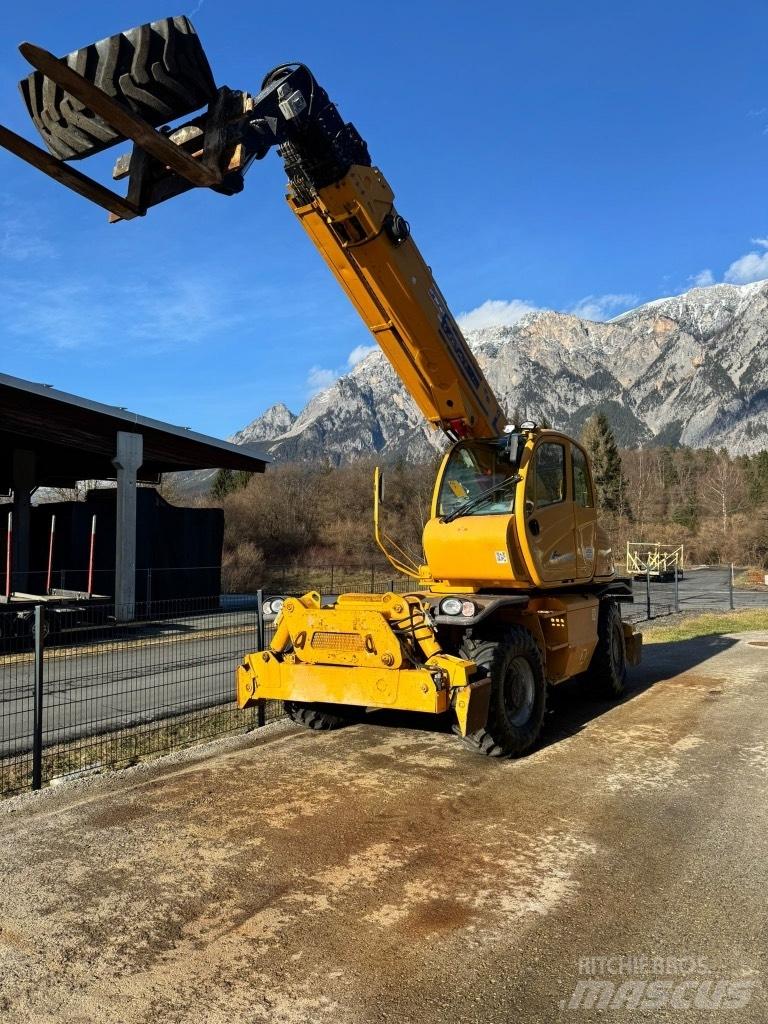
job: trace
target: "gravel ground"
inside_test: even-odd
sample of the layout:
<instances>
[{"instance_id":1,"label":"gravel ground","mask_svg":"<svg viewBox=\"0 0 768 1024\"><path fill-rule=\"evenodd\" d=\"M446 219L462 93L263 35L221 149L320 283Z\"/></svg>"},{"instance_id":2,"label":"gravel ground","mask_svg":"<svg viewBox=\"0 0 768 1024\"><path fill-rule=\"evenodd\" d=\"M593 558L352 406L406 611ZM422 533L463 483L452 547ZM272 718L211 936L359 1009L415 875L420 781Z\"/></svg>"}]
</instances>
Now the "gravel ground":
<instances>
[{"instance_id":1,"label":"gravel ground","mask_svg":"<svg viewBox=\"0 0 768 1024\"><path fill-rule=\"evenodd\" d=\"M280 723L242 740L229 740L101 778L89 779L0 803L0 1011L4 1024L137 1024L146 1022L367 1024L378 1021L537 1022L561 1020L766 1021L766 899L768 888L768 633L651 645L628 698L617 707L589 700L575 680L554 692L543 745L525 760L498 763L471 754L432 721L381 714L358 726L319 737ZM597 980L610 1009L589 1008L583 983ZM649 983L668 982L654 1003Z\"/></svg>"}]
</instances>

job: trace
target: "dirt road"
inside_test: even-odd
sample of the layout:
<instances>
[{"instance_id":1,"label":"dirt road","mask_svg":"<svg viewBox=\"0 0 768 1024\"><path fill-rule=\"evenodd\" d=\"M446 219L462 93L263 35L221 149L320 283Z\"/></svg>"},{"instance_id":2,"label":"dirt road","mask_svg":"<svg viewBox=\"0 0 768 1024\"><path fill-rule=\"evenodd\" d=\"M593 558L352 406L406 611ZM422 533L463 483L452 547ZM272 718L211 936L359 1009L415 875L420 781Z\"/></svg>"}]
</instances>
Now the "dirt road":
<instances>
[{"instance_id":1,"label":"dirt road","mask_svg":"<svg viewBox=\"0 0 768 1024\"><path fill-rule=\"evenodd\" d=\"M742 640L716 638L650 647L629 699L617 707L588 701L573 683L555 695L543 747L523 760L498 764L465 752L454 737L418 720L389 718L320 737L285 727L233 744L0 804L0 1014L6 1023L310 1022L533 1022L563 1020L764 1021L768 1018L765 990L768 853L768 635Z\"/></svg>"}]
</instances>

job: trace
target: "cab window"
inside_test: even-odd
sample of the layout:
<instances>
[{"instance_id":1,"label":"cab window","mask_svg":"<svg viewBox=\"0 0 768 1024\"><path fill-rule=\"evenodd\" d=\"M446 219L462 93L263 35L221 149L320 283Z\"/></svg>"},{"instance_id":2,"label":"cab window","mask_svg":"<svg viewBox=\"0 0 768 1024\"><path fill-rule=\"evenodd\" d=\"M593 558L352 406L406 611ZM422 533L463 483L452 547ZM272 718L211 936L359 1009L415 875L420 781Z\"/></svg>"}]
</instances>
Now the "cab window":
<instances>
[{"instance_id":1,"label":"cab window","mask_svg":"<svg viewBox=\"0 0 768 1024\"><path fill-rule=\"evenodd\" d=\"M586 455L579 449L573 446L572 453L573 484L574 490L574 502L578 507L590 508L594 506Z\"/></svg>"},{"instance_id":2,"label":"cab window","mask_svg":"<svg viewBox=\"0 0 768 1024\"><path fill-rule=\"evenodd\" d=\"M438 515L443 516L453 513L467 502L476 501L475 505L462 514L479 515L508 514L514 512L515 484L519 459L511 450L509 435L499 439L469 441L458 444L451 453L442 479L437 508Z\"/></svg>"},{"instance_id":3,"label":"cab window","mask_svg":"<svg viewBox=\"0 0 768 1024\"><path fill-rule=\"evenodd\" d=\"M563 502L566 494L565 451L563 444L549 442L544 442L537 447L534 458L535 502L535 508L541 508Z\"/></svg>"}]
</instances>

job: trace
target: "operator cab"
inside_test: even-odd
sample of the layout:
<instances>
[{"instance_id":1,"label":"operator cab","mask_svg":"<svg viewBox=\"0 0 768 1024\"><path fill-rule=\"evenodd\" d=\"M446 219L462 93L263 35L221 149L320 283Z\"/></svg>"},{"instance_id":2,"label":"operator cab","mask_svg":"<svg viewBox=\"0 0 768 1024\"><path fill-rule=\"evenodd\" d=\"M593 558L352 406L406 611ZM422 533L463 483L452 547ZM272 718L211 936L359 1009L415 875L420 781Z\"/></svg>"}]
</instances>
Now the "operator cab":
<instances>
[{"instance_id":1,"label":"operator cab","mask_svg":"<svg viewBox=\"0 0 768 1024\"><path fill-rule=\"evenodd\" d=\"M461 440L447 452L436 485L431 518L424 530L424 546L429 570L439 591L445 586L473 589L530 589L612 578L615 570L607 537L598 526L593 485L587 456L581 446L565 434L527 424L499 438Z\"/></svg>"}]
</instances>

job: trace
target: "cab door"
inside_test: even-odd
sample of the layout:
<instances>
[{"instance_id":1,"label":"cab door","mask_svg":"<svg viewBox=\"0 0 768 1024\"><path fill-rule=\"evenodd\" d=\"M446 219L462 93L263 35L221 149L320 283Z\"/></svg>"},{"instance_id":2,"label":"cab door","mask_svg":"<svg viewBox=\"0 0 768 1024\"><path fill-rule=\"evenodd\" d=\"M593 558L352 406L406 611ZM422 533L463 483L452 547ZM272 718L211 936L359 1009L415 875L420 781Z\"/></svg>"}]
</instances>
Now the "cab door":
<instances>
[{"instance_id":1,"label":"cab door","mask_svg":"<svg viewBox=\"0 0 768 1024\"><path fill-rule=\"evenodd\" d=\"M570 480L571 472L568 443L565 438L538 440L526 476L525 504L526 558L534 585L549 585L571 581L577 577L573 502L571 498Z\"/></svg>"},{"instance_id":2,"label":"cab door","mask_svg":"<svg viewBox=\"0 0 768 1024\"><path fill-rule=\"evenodd\" d=\"M587 458L582 449L575 444L571 444L571 458L577 579L592 579L595 571L596 559L596 512L592 482Z\"/></svg>"}]
</instances>

